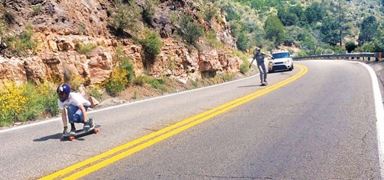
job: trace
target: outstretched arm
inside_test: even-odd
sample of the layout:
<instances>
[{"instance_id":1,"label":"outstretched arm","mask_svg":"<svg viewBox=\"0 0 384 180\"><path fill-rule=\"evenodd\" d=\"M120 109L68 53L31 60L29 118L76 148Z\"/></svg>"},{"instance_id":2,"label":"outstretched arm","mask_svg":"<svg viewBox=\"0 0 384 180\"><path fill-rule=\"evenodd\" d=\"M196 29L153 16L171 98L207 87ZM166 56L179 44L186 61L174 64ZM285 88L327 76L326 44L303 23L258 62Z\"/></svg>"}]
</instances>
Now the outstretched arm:
<instances>
[{"instance_id":1,"label":"outstretched arm","mask_svg":"<svg viewBox=\"0 0 384 180\"><path fill-rule=\"evenodd\" d=\"M255 59L256 58L253 58L249 65L249 67L250 69L252 65Z\"/></svg>"},{"instance_id":2,"label":"outstretched arm","mask_svg":"<svg viewBox=\"0 0 384 180\"><path fill-rule=\"evenodd\" d=\"M63 108L61 114L62 114L62 118L63 126L66 127L67 127L67 121L68 123L67 117L67 113L66 108Z\"/></svg>"}]
</instances>

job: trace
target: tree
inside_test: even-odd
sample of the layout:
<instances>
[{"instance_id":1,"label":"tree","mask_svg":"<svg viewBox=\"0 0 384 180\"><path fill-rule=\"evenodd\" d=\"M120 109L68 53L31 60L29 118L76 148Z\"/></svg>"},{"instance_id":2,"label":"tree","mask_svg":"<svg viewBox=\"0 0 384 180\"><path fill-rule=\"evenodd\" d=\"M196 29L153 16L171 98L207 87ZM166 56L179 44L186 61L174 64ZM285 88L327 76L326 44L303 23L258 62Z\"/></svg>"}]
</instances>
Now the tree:
<instances>
[{"instance_id":1,"label":"tree","mask_svg":"<svg viewBox=\"0 0 384 180\"><path fill-rule=\"evenodd\" d=\"M245 32L241 32L238 38L237 39L236 44L239 50L244 51L246 51L248 48L249 44L249 40L246 35Z\"/></svg>"},{"instance_id":2,"label":"tree","mask_svg":"<svg viewBox=\"0 0 384 180\"><path fill-rule=\"evenodd\" d=\"M358 40L359 40L359 44L363 44L368 41L371 41L375 35L378 28L378 23L375 17L374 16L370 16L366 18L365 18L362 23L360 29L360 34Z\"/></svg>"},{"instance_id":3,"label":"tree","mask_svg":"<svg viewBox=\"0 0 384 180\"><path fill-rule=\"evenodd\" d=\"M346 49L348 53L350 53L356 49L357 48L357 44L356 46L355 42L351 41L349 42L347 42L345 46Z\"/></svg>"},{"instance_id":4,"label":"tree","mask_svg":"<svg viewBox=\"0 0 384 180\"><path fill-rule=\"evenodd\" d=\"M289 26L296 25L296 23L297 23L299 19L295 13L292 13L290 12L286 9L280 9L278 12L278 16L280 20L281 20L284 25L285 26Z\"/></svg>"},{"instance_id":5,"label":"tree","mask_svg":"<svg viewBox=\"0 0 384 180\"><path fill-rule=\"evenodd\" d=\"M326 12L323 6L318 3L313 3L305 10L305 14L307 22L310 23L314 23L322 20L325 16Z\"/></svg>"},{"instance_id":6,"label":"tree","mask_svg":"<svg viewBox=\"0 0 384 180\"><path fill-rule=\"evenodd\" d=\"M275 44L279 44L284 40L285 34L284 28L283 24L277 16L273 15L271 16L269 16L266 21L265 24L264 28L266 33L266 38L275 42Z\"/></svg>"},{"instance_id":7,"label":"tree","mask_svg":"<svg viewBox=\"0 0 384 180\"><path fill-rule=\"evenodd\" d=\"M337 45L340 39L339 26L339 25L337 20L328 18L329 19L324 20L324 22L320 29L320 37L322 41L334 46Z\"/></svg>"}]
</instances>

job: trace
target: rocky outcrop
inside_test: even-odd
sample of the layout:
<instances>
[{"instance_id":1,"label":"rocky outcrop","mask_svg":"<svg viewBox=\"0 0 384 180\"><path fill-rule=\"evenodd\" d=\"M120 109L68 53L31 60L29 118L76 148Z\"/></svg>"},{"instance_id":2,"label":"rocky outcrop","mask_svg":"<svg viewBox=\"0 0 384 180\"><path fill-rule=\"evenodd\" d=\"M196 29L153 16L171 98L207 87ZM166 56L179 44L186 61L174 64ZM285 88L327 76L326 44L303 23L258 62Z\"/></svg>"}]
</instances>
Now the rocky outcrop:
<instances>
[{"instance_id":1,"label":"rocky outcrop","mask_svg":"<svg viewBox=\"0 0 384 180\"><path fill-rule=\"evenodd\" d=\"M19 83L30 81L38 84L47 81L62 82L68 74L78 76L87 84L97 84L104 83L110 76L116 62L114 57L117 47L122 48L125 55L132 60L136 75L147 72L154 76L168 76L184 82L189 79L202 78L206 73L227 72L238 72L241 61L236 57L232 56L228 49L237 47L235 41L231 34L229 26L224 17L220 15L209 23L204 21L199 15L200 8L196 2L189 0L172 1L162 0L157 8L150 26L161 35L163 43L161 52L148 67L144 67L144 59L142 46L130 39L117 37L111 34L108 28L108 19L114 6L112 1L101 0L58 1L48 0L14 1L4 0L4 7L8 13L12 15L14 23L12 24L11 33L17 34L28 24L32 25L34 32L34 39L39 43L36 52L27 57L17 57L7 58L0 56L0 83L5 80L11 80ZM225 44L223 51L204 46L199 50L193 46L187 45L177 37L177 28L169 15L174 11L181 11L192 16L197 22L201 23L203 27L212 29L216 34L217 40ZM79 52L80 45L92 45L90 52ZM137 1L140 7L145 1Z\"/></svg>"}]
</instances>

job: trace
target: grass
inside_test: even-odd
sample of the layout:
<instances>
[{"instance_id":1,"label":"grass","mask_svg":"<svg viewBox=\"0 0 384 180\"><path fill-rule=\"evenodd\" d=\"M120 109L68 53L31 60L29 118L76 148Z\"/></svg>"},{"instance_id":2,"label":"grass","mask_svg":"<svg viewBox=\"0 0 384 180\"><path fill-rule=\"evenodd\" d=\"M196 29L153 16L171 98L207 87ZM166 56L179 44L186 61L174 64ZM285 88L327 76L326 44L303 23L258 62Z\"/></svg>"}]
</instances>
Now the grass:
<instances>
[{"instance_id":1,"label":"grass","mask_svg":"<svg viewBox=\"0 0 384 180\"><path fill-rule=\"evenodd\" d=\"M87 43L83 44L84 43L80 43L76 45L76 51L81 54L87 54L89 53L97 47L97 45L91 43Z\"/></svg>"}]
</instances>

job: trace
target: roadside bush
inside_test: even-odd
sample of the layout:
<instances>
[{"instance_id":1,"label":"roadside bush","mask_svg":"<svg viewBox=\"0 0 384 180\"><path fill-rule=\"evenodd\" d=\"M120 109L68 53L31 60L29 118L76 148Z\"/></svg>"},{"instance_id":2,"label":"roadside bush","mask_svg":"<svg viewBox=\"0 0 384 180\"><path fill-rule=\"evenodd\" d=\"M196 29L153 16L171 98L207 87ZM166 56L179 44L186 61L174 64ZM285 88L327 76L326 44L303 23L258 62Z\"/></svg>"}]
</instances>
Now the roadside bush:
<instances>
[{"instance_id":1,"label":"roadside bush","mask_svg":"<svg viewBox=\"0 0 384 180\"><path fill-rule=\"evenodd\" d=\"M233 80L235 77L235 73L223 73L225 74L221 74L219 77L225 82Z\"/></svg>"},{"instance_id":2,"label":"roadside bush","mask_svg":"<svg viewBox=\"0 0 384 180\"><path fill-rule=\"evenodd\" d=\"M148 76L144 76L142 75L137 77L136 77L133 82L134 85L140 86L144 86L148 80Z\"/></svg>"},{"instance_id":3,"label":"roadside bush","mask_svg":"<svg viewBox=\"0 0 384 180\"><path fill-rule=\"evenodd\" d=\"M246 74L250 69L249 68L249 63L245 61L243 61L243 62L240 66L240 71L242 74Z\"/></svg>"},{"instance_id":4,"label":"roadside bush","mask_svg":"<svg viewBox=\"0 0 384 180\"><path fill-rule=\"evenodd\" d=\"M132 83L135 77L136 77L133 64L132 63L132 59L126 55L121 47L118 47L116 50L115 57L115 61L118 63L120 67L126 71L126 77L128 81L128 83Z\"/></svg>"},{"instance_id":5,"label":"roadside bush","mask_svg":"<svg viewBox=\"0 0 384 180\"><path fill-rule=\"evenodd\" d=\"M59 112L57 102L57 96L54 89L51 84L45 83L47 84L42 84L37 86L30 84L26 84L22 86L23 92L24 90L23 94L27 99L25 106L23 109L17 116L18 121L22 121L23 122L29 120L33 120L44 115L45 116L54 116L58 115Z\"/></svg>"},{"instance_id":6,"label":"roadside bush","mask_svg":"<svg viewBox=\"0 0 384 180\"><path fill-rule=\"evenodd\" d=\"M56 116L59 112L57 102L57 97L54 88L48 83L35 86L31 84L16 85L15 83L11 82L7 82L4 86L0 91L0 126L6 126L11 124L17 121L23 122L29 120L33 120L39 117L46 116Z\"/></svg>"},{"instance_id":7,"label":"roadside bush","mask_svg":"<svg viewBox=\"0 0 384 180\"><path fill-rule=\"evenodd\" d=\"M153 88L159 90L163 92L167 91L167 89L165 83L166 82L164 78L156 78L149 76L143 75L138 77L134 80L133 84L140 86L145 86L147 84L151 86Z\"/></svg>"},{"instance_id":8,"label":"roadside bush","mask_svg":"<svg viewBox=\"0 0 384 180\"><path fill-rule=\"evenodd\" d=\"M346 49L348 53L350 53L356 49L357 47L358 46L354 43L356 42L350 41L346 43L345 48Z\"/></svg>"},{"instance_id":9,"label":"roadside bush","mask_svg":"<svg viewBox=\"0 0 384 180\"><path fill-rule=\"evenodd\" d=\"M13 123L15 120L16 115L22 112L23 108L27 102L27 98L23 95L23 89L16 85L16 84L10 82L6 82L8 83L5 83L4 87L0 89L0 126L6 126Z\"/></svg>"},{"instance_id":10,"label":"roadside bush","mask_svg":"<svg viewBox=\"0 0 384 180\"><path fill-rule=\"evenodd\" d=\"M101 99L103 95L103 91L100 87L96 85L94 85L90 86L87 90L87 93L91 96L97 99L97 100L101 100Z\"/></svg>"},{"instance_id":11,"label":"roadside bush","mask_svg":"<svg viewBox=\"0 0 384 180\"><path fill-rule=\"evenodd\" d=\"M106 87L106 91L112 96L116 96L125 89L128 84L127 74L126 70L122 69L123 68L116 67L113 71L110 78L105 87Z\"/></svg>"},{"instance_id":12,"label":"roadside bush","mask_svg":"<svg viewBox=\"0 0 384 180\"><path fill-rule=\"evenodd\" d=\"M147 82L152 88L157 89L163 91L165 91L165 80L163 79L149 78L149 81Z\"/></svg>"}]
</instances>

